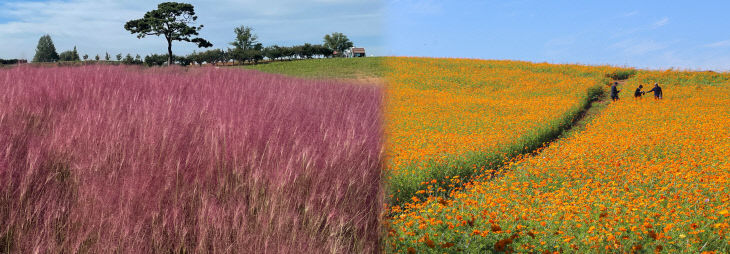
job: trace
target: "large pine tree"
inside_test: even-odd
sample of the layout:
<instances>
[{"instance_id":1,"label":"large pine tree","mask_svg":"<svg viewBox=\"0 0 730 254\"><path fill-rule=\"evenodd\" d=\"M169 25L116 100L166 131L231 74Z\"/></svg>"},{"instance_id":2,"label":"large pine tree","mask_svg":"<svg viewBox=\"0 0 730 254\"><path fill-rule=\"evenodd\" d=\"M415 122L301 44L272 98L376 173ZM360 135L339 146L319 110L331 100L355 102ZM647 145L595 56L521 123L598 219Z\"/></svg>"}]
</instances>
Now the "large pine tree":
<instances>
[{"instance_id":1,"label":"large pine tree","mask_svg":"<svg viewBox=\"0 0 730 254\"><path fill-rule=\"evenodd\" d=\"M33 62L54 62L59 60L59 56L56 50L50 35L46 34L40 38L37 46L36 53L33 59Z\"/></svg>"},{"instance_id":2,"label":"large pine tree","mask_svg":"<svg viewBox=\"0 0 730 254\"><path fill-rule=\"evenodd\" d=\"M197 19L195 15L194 6L186 3L168 2L158 4L158 9L147 12L142 19L131 20L126 23L124 28L133 34L137 34L137 38L143 38L150 35L158 36L163 35L166 39L168 47L168 65L173 64L172 41L183 41L195 43L200 48L214 46L204 38L194 37L199 35L199 31L203 28L203 25L195 26L194 24Z\"/></svg>"}]
</instances>

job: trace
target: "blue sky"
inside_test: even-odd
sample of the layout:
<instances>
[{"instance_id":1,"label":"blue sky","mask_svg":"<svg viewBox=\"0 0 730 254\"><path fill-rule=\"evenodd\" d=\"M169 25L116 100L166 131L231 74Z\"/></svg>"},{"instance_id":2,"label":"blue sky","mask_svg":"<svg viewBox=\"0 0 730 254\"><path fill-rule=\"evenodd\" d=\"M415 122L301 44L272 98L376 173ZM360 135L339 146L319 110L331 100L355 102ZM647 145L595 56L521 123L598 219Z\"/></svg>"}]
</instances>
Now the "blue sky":
<instances>
[{"instance_id":1,"label":"blue sky","mask_svg":"<svg viewBox=\"0 0 730 254\"><path fill-rule=\"evenodd\" d=\"M91 57L108 52L112 55L129 53L142 55L167 52L165 38L151 37L138 39L123 28L126 21L143 17L144 13L155 8L161 1L139 0L38 0L31 1L0 0L0 58L32 58L39 38L46 33L50 34L58 51L69 50L76 46L81 54L87 54ZM252 26L264 45L293 45L307 43L322 43L323 35L335 32L345 33L356 45L368 48L370 54L384 54L383 29L384 3L380 0L180 0L193 4L199 17L198 23L205 25L200 36L214 43L214 48L227 48L234 37L233 28L242 25ZM177 54L187 54L197 49L192 43L174 42L172 51Z\"/></svg>"},{"instance_id":2,"label":"blue sky","mask_svg":"<svg viewBox=\"0 0 730 254\"><path fill-rule=\"evenodd\" d=\"M664 68L730 70L730 2L724 1L546 1L530 0L508 1L485 0L479 1L391 0L386 3L386 27L385 32L387 55L475 58L488 59L508 59L558 63L606 64L656 69Z\"/></svg>"},{"instance_id":3,"label":"blue sky","mask_svg":"<svg viewBox=\"0 0 730 254\"><path fill-rule=\"evenodd\" d=\"M295 45L307 42L320 44L323 35L333 32L344 32L359 46L366 47L370 55L450 57L492 59L508 59L560 63L606 64L655 69L678 68L682 69L730 71L730 18L726 18L730 2L718 1L625 1L451 0L188 0L196 6L200 23L206 25L200 35L213 42L215 48L226 48L233 37L233 28L240 25L253 26L263 44ZM82 54L125 53L137 54L162 53L166 51L164 39L152 37L138 39L123 29L123 24L128 20L141 17L146 11L154 9L159 1L139 0L0 0L0 58L32 58L38 38L45 33L50 33L59 51L67 50L76 45ZM196 49L191 43L174 43L173 52L187 54Z\"/></svg>"}]
</instances>

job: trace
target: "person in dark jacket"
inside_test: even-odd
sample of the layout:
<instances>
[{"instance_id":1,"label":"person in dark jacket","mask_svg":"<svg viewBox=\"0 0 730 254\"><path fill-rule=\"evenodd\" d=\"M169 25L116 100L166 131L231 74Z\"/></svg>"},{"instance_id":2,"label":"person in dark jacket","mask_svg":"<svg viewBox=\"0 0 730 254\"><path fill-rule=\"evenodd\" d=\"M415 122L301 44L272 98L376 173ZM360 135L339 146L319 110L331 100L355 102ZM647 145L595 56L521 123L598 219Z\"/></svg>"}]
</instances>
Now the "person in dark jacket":
<instances>
[{"instance_id":1,"label":"person in dark jacket","mask_svg":"<svg viewBox=\"0 0 730 254\"><path fill-rule=\"evenodd\" d=\"M662 88L657 84L659 83L655 83L654 88L646 92L647 93L654 92L654 98L657 99L662 99L663 95L662 92Z\"/></svg>"},{"instance_id":2,"label":"person in dark jacket","mask_svg":"<svg viewBox=\"0 0 730 254\"><path fill-rule=\"evenodd\" d=\"M639 85L639 87L635 90L634 97L637 98L641 98L645 93L646 92L640 90L643 88L643 85Z\"/></svg>"},{"instance_id":3,"label":"person in dark jacket","mask_svg":"<svg viewBox=\"0 0 730 254\"><path fill-rule=\"evenodd\" d=\"M610 95L612 100L615 101L619 100L619 96L618 95L620 91L620 90L617 89L617 86L618 82L614 82L612 86L611 85Z\"/></svg>"}]
</instances>

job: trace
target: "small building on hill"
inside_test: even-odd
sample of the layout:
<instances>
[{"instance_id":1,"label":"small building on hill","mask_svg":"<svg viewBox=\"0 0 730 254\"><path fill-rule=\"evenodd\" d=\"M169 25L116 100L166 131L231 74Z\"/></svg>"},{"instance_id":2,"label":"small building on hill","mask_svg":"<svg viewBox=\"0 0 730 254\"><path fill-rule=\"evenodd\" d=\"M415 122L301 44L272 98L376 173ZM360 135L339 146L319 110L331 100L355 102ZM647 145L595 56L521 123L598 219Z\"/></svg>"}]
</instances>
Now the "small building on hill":
<instances>
[{"instance_id":1,"label":"small building on hill","mask_svg":"<svg viewBox=\"0 0 730 254\"><path fill-rule=\"evenodd\" d=\"M350 48L345 50L343 56L348 57L366 57L366 53L364 48L358 48L352 47Z\"/></svg>"},{"instance_id":2,"label":"small building on hill","mask_svg":"<svg viewBox=\"0 0 730 254\"><path fill-rule=\"evenodd\" d=\"M352 57L365 57L366 55L365 49L363 48L352 48Z\"/></svg>"}]
</instances>

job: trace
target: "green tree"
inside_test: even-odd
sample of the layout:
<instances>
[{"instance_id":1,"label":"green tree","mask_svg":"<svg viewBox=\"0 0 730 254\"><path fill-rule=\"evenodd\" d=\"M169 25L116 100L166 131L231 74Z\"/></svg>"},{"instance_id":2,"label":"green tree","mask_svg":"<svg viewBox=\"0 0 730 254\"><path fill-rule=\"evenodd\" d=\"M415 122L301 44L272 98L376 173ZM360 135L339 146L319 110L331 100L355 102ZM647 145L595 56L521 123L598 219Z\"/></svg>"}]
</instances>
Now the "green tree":
<instances>
[{"instance_id":1,"label":"green tree","mask_svg":"<svg viewBox=\"0 0 730 254\"><path fill-rule=\"evenodd\" d=\"M291 60L296 53L294 47L282 47L281 49L282 57L286 57L289 60Z\"/></svg>"},{"instance_id":2,"label":"green tree","mask_svg":"<svg viewBox=\"0 0 730 254\"><path fill-rule=\"evenodd\" d=\"M253 48L257 43L258 36L253 33L253 28L245 26L241 26L233 29L236 35L235 41L230 43L234 47L239 50L248 50Z\"/></svg>"},{"instance_id":3,"label":"green tree","mask_svg":"<svg viewBox=\"0 0 730 254\"><path fill-rule=\"evenodd\" d=\"M315 49L310 43L304 43L306 44L302 45L302 56L308 59L310 59L316 54Z\"/></svg>"},{"instance_id":4,"label":"green tree","mask_svg":"<svg viewBox=\"0 0 730 254\"><path fill-rule=\"evenodd\" d=\"M199 35L198 31L202 29L204 25L196 26L188 26L197 20L197 16L195 16L194 6L186 3L165 2L158 5L158 9L147 12L142 19L131 20L126 23L124 27L133 34L138 34L137 37L142 38L149 35L153 35L158 36L163 35L166 39L168 46L168 65L173 64L172 41L185 41L194 43L199 47L210 47L213 45L206 40L198 37L193 38L191 37Z\"/></svg>"},{"instance_id":5,"label":"green tree","mask_svg":"<svg viewBox=\"0 0 730 254\"><path fill-rule=\"evenodd\" d=\"M116 55L116 57L117 61L121 61L123 57L124 56L120 53Z\"/></svg>"},{"instance_id":6,"label":"green tree","mask_svg":"<svg viewBox=\"0 0 730 254\"><path fill-rule=\"evenodd\" d=\"M195 50L190 54L185 57L188 58L193 64L197 64L201 65L203 61L201 55L201 53L197 53Z\"/></svg>"},{"instance_id":7,"label":"green tree","mask_svg":"<svg viewBox=\"0 0 730 254\"><path fill-rule=\"evenodd\" d=\"M272 45L274 46L270 46L264 49L264 56L269 59L273 61L277 60L283 56L283 53L281 47L277 45Z\"/></svg>"},{"instance_id":8,"label":"green tree","mask_svg":"<svg viewBox=\"0 0 730 254\"><path fill-rule=\"evenodd\" d=\"M124 58L123 63L128 65L137 64L141 64L141 61L139 62L134 59L131 54L127 54Z\"/></svg>"},{"instance_id":9,"label":"green tree","mask_svg":"<svg viewBox=\"0 0 730 254\"><path fill-rule=\"evenodd\" d=\"M106 61L110 61L111 58L108 52L106 52L105 55L105 59Z\"/></svg>"},{"instance_id":10,"label":"green tree","mask_svg":"<svg viewBox=\"0 0 730 254\"><path fill-rule=\"evenodd\" d=\"M50 36L51 35L46 34L39 39L37 46L36 53L33 59L33 62L54 62L59 60L59 56L56 51L55 46Z\"/></svg>"},{"instance_id":11,"label":"green tree","mask_svg":"<svg viewBox=\"0 0 730 254\"><path fill-rule=\"evenodd\" d=\"M84 61L87 61L89 57L88 54L84 54L83 57Z\"/></svg>"},{"instance_id":12,"label":"green tree","mask_svg":"<svg viewBox=\"0 0 730 254\"><path fill-rule=\"evenodd\" d=\"M71 50L65 51L59 54L59 60L62 61L80 61L80 58L77 50L75 46L73 50Z\"/></svg>"},{"instance_id":13,"label":"green tree","mask_svg":"<svg viewBox=\"0 0 730 254\"><path fill-rule=\"evenodd\" d=\"M81 58L80 57L77 50L76 46L75 45L72 52L72 56L73 60L71 61L80 61Z\"/></svg>"},{"instance_id":14,"label":"green tree","mask_svg":"<svg viewBox=\"0 0 730 254\"><path fill-rule=\"evenodd\" d=\"M95 56L95 60L98 61L100 60L100 56L98 54Z\"/></svg>"},{"instance_id":15,"label":"green tree","mask_svg":"<svg viewBox=\"0 0 730 254\"><path fill-rule=\"evenodd\" d=\"M200 63L205 62L211 64L215 64L219 62L224 62L228 60L228 56L227 56L226 52L220 49L215 49L206 51L198 53L197 54L197 61Z\"/></svg>"},{"instance_id":16,"label":"green tree","mask_svg":"<svg viewBox=\"0 0 730 254\"><path fill-rule=\"evenodd\" d=\"M164 64L168 59L167 60L167 56L161 55L153 54L145 57L144 62L149 66L160 66Z\"/></svg>"},{"instance_id":17,"label":"green tree","mask_svg":"<svg viewBox=\"0 0 730 254\"><path fill-rule=\"evenodd\" d=\"M332 56L333 54L333 50L329 48L322 45L314 45L313 48L314 46L315 55L320 55L323 57L328 58Z\"/></svg>"},{"instance_id":18,"label":"green tree","mask_svg":"<svg viewBox=\"0 0 730 254\"><path fill-rule=\"evenodd\" d=\"M59 61L74 61L73 52L74 51L68 50L70 51L65 51L60 53L59 56Z\"/></svg>"},{"instance_id":19,"label":"green tree","mask_svg":"<svg viewBox=\"0 0 730 254\"><path fill-rule=\"evenodd\" d=\"M324 35L324 46L337 52L339 56L342 56L344 51L354 45L344 33L335 32L330 35Z\"/></svg>"}]
</instances>

